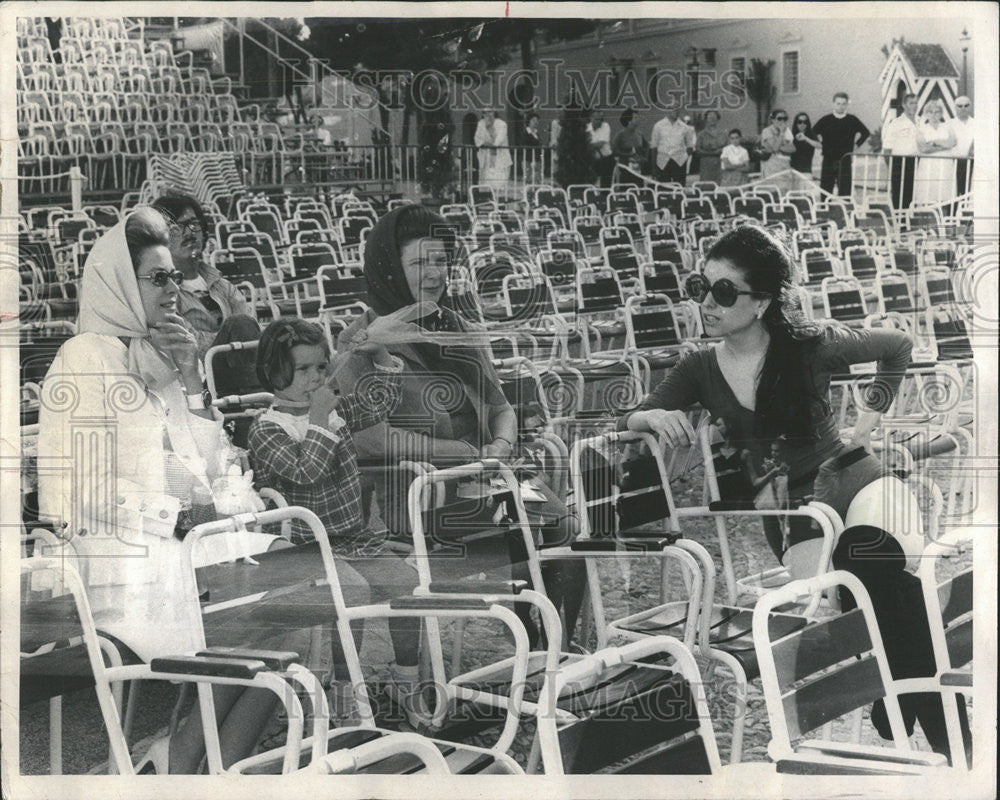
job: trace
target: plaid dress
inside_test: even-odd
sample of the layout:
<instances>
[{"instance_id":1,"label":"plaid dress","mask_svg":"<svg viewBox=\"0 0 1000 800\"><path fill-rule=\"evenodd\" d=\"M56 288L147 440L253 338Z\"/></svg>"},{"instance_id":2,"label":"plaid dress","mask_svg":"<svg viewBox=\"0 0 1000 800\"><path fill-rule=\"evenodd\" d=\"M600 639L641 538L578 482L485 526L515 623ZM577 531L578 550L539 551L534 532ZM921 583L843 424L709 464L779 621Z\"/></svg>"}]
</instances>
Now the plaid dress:
<instances>
[{"instance_id":1,"label":"plaid dress","mask_svg":"<svg viewBox=\"0 0 1000 800\"><path fill-rule=\"evenodd\" d=\"M308 423L308 415L296 416L270 409L255 420L249 432L250 460L260 485L275 489L292 505L302 506L314 512L325 526L334 552L343 557L378 555L384 548L382 537L374 535L364 524L361 503L360 480L356 449L350 432L366 429L385 419L399 403L400 373L377 369L367 392L342 396L336 412L345 422L336 432ZM292 543L301 544L312 540L310 528L298 521L292 521Z\"/></svg>"}]
</instances>

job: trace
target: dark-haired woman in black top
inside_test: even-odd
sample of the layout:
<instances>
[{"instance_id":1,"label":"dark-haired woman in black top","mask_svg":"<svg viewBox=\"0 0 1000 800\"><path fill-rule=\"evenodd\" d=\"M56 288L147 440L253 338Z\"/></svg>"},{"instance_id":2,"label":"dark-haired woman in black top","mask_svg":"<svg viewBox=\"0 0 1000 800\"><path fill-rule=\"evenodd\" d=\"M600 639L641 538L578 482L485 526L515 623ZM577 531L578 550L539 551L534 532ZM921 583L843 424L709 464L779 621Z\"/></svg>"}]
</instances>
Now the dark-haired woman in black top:
<instances>
[{"instance_id":1,"label":"dark-haired woman in black top","mask_svg":"<svg viewBox=\"0 0 1000 800\"><path fill-rule=\"evenodd\" d=\"M790 162L792 169L805 174L811 174L814 154L817 147L821 147L821 143L814 138L810 116L803 111L795 116L792 126L793 141L795 146L795 152L791 155Z\"/></svg>"},{"instance_id":2,"label":"dark-haired woman in black top","mask_svg":"<svg viewBox=\"0 0 1000 800\"><path fill-rule=\"evenodd\" d=\"M725 233L708 252L703 274L691 275L685 288L699 304L706 334L722 339L719 345L685 356L634 412L621 419L619 428L663 435L672 447L694 443L694 433L685 410L699 402L716 419L722 416L731 447L747 449L759 464L769 453L772 442L781 438L790 496L827 502L843 517L858 490L882 476L881 464L870 452L870 435L894 397L910 359L912 342L908 334L888 329L857 330L837 325L805 326L783 300L792 286L792 261L783 246L766 231L747 226ZM905 596L921 598L918 579L904 569L905 559L887 520L881 525L856 526L843 532L833 554L833 567L854 572L868 589L882 629L893 674L896 678L933 676L936 671L926 615L898 600ZM877 362L875 381L858 416L850 443L842 442L828 399L831 374L842 372L851 364ZM947 755L949 750L941 702L937 694L902 696L901 705L908 727L918 718L932 748ZM820 535L804 517L790 519L789 546ZM781 529L774 518L765 520L765 537L779 559L784 553ZM873 720L881 732L884 710L873 708ZM849 593L841 598L845 609L855 605Z\"/></svg>"}]
</instances>

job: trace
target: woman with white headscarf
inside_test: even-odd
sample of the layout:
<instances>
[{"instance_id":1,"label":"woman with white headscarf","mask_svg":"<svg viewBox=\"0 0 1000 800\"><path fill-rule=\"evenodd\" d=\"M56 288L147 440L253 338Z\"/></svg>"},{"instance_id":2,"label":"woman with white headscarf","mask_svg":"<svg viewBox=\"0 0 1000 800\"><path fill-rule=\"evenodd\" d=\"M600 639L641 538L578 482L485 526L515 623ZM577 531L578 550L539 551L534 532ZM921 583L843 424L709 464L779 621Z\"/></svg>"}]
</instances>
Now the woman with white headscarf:
<instances>
[{"instance_id":1,"label":"woman with white headscarf","mask_svg":"<svg viewBox=\"0 0 1000 800\"><path fill-rule=\"evenodd\" d=\"M494 109L485 109L483 118L478 122L474 137L474 143L477 148L481 182L502 190L507 184L512 161L509 149L508 135L506 122L498 118Z\"/></svg>"},{"instance_id":2,"label":"woman with white headscarf","mask_svg":"<svg viewBox=\"0 0 1000 800\"><path fill-rule=\"evenodd\" d=\"M195 336L177 313L178 285L183 276L174 268L168 248L169 232L161 214L150 208L137 209L95 243L83 272L77 335L63 343L43 381L39 439L39 496L41 516L53 521L74 550L98 629L126 646L125 657L147 661L156 656L188 654L200 645L199 606L189 597L183 574L182 541L174 535L197 521L191 513L212 503L212 480L226 475L232 453L219 413L205 403ZM250 754L278 699L268 691L216 686L214 693L224 765ZM156 741L149 755L157 772L195 773L205 751L198 705L174 736ZM196 557L202 564L265 550L276 538L243 533L238 544L221 536L209 537Z\"/></svg>"}]
</instances>

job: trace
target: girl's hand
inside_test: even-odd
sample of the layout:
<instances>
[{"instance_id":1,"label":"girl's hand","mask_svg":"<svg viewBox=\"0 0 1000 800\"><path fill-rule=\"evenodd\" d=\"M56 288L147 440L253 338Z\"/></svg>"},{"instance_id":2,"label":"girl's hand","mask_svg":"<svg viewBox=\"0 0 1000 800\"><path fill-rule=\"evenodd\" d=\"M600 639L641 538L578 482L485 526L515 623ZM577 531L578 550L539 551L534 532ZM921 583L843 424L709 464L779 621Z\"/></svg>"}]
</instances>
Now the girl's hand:
<instances>
[{"instance_id":1,"label":"girl's hand","mask_svg":"<svg viewBox=\"0 0 1000 800\"><path fill-rule=\"evenodd\" d=\"M671 448L685 447L694 443L696 436L686 412L678 410L667 411L662 409L651 409L632 416L640 416L640 430L647 430L658 436L666 439Z\"/></svg>"},{"instance_id":2,"label":"girl's hand","mask_svg":"<svg viewBox=\"0 0 1000 800\"><path fill-rule=\"evenodd\" d=\"M182 375L197 374L198 370L198 362L197 341L195 335L187 326L182 317L176 314L166 314L165 321L150 329L150 341L156 349L170 356Z\"/></svg>"},{"instance_id":3,"label":"girl's hand","mask_svg":"<svg viewBox=\"0 0 1000 800\"><path fill-rule=\"evenodd\" d=\"M310 397L310 406L309 410L310 422L314 424L326 425L331 414L336 410L339 400L339 396L328 386L324 385L315 390Z\"/></svg>"}]
</instances>

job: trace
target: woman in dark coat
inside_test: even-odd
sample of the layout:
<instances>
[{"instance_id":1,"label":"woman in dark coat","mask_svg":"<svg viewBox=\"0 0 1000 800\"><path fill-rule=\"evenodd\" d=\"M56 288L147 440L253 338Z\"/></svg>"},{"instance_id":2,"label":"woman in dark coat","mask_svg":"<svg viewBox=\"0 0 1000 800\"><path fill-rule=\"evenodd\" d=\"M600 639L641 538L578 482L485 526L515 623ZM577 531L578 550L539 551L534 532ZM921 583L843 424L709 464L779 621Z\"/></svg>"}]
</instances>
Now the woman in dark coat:
<instances>
[{"instance_id":1,"label":"woman in dark coat","mask_svg":"<svg viewBox=\"0 0 1000 800\"><path fill-rule=\"evenodd\" d=\"M356 341L359 336L377 337L404 363L400 403L387 421L354 435L362 462L376 460L390 466L404 460L424 461L442 467L473 462L485 458L510 459L517 440L518 422L516 414L502 392L485 336L478 345L476 330L449 306L447 295L448 274L454 254L454 235L440 216L420 206L412 205L392 210L381 219L367 236L364 268L371 308L342 333L339 342ZM547 562L542 565L546 594L564 612L567 638L572 638L585 586L585 568L581 560ZM411 475L389 467L375 483L382 518L392 533L407 533L406 498ZM545 483L535 482L546 502L528 508L552 523L541 529L545 543L568 543L577 533L576 519ZM341 391L350 393L366 374L360 359L354 359L337 375ZM532 635L533 627L522 608L521 613ZM522 564L514 574L526 578Z\"/></svg>"}]
</instances>

